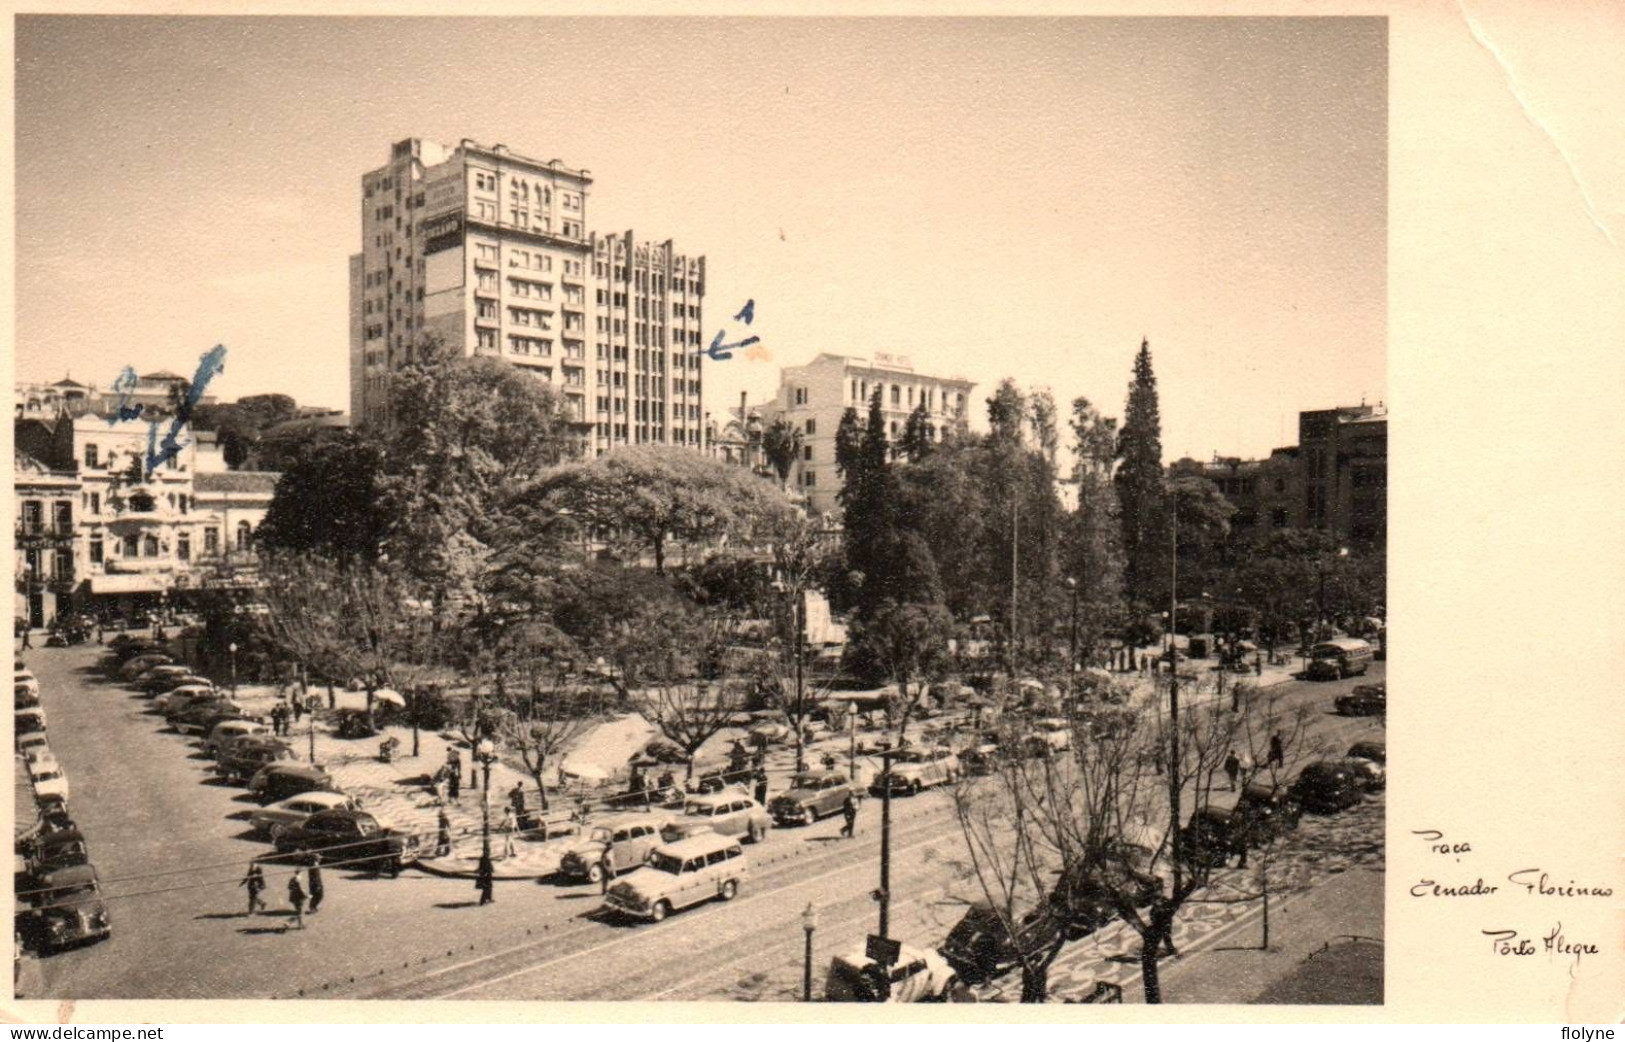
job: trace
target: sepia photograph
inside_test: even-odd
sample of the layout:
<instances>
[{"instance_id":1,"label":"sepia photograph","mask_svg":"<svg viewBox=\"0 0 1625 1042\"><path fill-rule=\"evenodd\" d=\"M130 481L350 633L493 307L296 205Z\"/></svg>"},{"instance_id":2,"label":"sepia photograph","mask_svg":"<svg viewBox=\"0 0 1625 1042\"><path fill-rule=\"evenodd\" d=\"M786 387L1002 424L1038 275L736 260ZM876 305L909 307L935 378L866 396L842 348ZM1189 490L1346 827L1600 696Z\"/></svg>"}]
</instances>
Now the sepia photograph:
<instances>
[{"instance_id":1,"label":"sepia photograph","mask_svg":"<svg viewBox=\"0 0 1625 1042\"><path fill-rule=\"evenodd\" d=\"M1384 17L317 17L18 15L15 20L14 588L15 996L43 1000L497 1000L563 1002L1383 1005L1385 996L1388 464L1389 20Z\"/></svg>"}]
</instances>

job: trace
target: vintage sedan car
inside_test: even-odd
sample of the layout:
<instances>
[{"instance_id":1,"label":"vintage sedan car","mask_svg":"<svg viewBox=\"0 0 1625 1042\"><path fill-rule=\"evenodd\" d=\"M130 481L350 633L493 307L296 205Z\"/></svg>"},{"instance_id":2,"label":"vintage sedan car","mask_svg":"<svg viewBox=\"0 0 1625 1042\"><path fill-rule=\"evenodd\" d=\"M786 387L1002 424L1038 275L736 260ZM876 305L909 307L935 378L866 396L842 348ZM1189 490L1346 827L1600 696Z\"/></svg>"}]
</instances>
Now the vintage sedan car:
<instances>
[{"instance_id":1,"label":"vintage sedan car","mask_svg":"<svg viewBox=\"0 0 1625 1042\"><path fill-rule=\"evenodd\" d=\"M587 837L570 845L561 857L559 873L568 879L599 883L603 875L602 857L606 846L611 848L612 865L617 876L644 864L652 850L662 842L661 827L664 823L652 820L646 815L633 819L606 823L593 827Z\"/></svg>"},{"instance_id":2,"label":"vintage sedan car","mask_svg":"<svg viewBox=\"0 0 1625 1042\"><path fill-rule=\"evenodd\" d=\"M99 887L99 879L94 867L86 864L41 873L28 877L27 888L30 907L19 907L18 930L27 946L42 952L53 952L79 944L92 943L111 935L110 918Z\"/></svg>"},{"instance_id":3,"label":"vintage sedan car","mask_svg":"<svg viewBox=\"0 0 1625 1042\"><path fill-rule=\"evenodd\" d=\"M791 788L771 799L767 807L777 825L781 826L793 823L810 825L820 818L840 812L848 798L856 796L855 788L846 775L833 771L809 771L794 776L791 781Z\"/></svg>"},{"instance_id":4,"label":"vintage sedan car","mask_svg":"<svg viewBox=\"0 0 1625 1042\"><path fill-rule=\"evenodd\" d=\"M1092 933L1118 916L1118 898L1127 898L1137 909L1149 906L1164 889L1164 882L1153 870L1160 837L1144 834L1123 839L1112 844L1103 858L1094 862L1077 862L1062 873L1049 898L1052 913L1062 925L1070 941Z\"/></svg>"},{"instance_id":5,"label":"vintage sedan car","mask_svg":"<svg viewBox=\"0 0 1625 1042\"><path fill-rule=\"evenodd\" d=\"M972 738L971 743L957 753L961 768L965 774L973 776L985 776L991 774L995 768L1003 745L1001 737L997 732L989 731L977 735Z\"/></svg>"},{"instance_id":6,"label":"vintage sedan car","mask_svg":"<svg viewBox=\"0 0 1625 1042\"><path fill-rule=\"evenodd\" d=\"M238 718L223 720L211 729L203 744L204 752L211 757L217 759L239 738L268 734L268 729L265 725L252 720Z\"/></svg>"},{"instance_id":7,"label":"vintage sedan car","mask_svg":"<svg viewBox=\"0 0 1625 1042\"><path fill-rule=\"evenodd\" d=\"M77 827L72 827L42 832L27 843L25 855L34 874L89 863L88 847L84 837Z\"/></svg>"},{"instance_id":8,"label":"vintage sedan car","mask_svg":"<svg viewBox=\"0 0 1625 1042\"><path fill-rule=\"evenodd\" d=\"M250 818L251 827L274 841L283 837L289 829L304 824L312 815L331 810L356 810L356 802L353 797L343 793L327 791L311 791L287 798L255 811Z\"/></svg>"},{"instance_id":9,"label":"vintage sedan car","mask_svg":"<svg viewBox=\"0 0 1625 1042\"><path fill-rule=\"evenodd\" d=\"M54 758L28 764L32 784L36 797L53 796L70 797L70 788L68 779Z\"/></svg>"},{"instance_id":10,"label":"vintage sedan car","mask_svg":"<svg viewBox=\"0 0 1625 1042\"><path fill-rule=\"evenodd\" d=\"M1287 784L1256 781L1247 786L1234 806L1227 808L1210 805L1200 809L1182 833L1181 856L1191 864L1212 868L1224 866L1231 855L1243 855L1246 850L1263 846L1298 826L1303 810Z\"/></svg>"},{"instance_id":11,"label":"vintage sedan car","mask_svg":"<svg viewBox=\"0 0 1625 1042\"><path fill-rule=\"evenodd\" d=\"M147 638L132 637L128 634L120 634L113 639L109 646L117 662L122 664L142 654L164 652L164 645Z\"/></svg>"},{"instance_id":12,"label":"vintage sedan car","mask_svg":"<svg viewBox=\"0 0 1625 1042\"><path fill-rule=\"evenodd\" d=\"M320 767L290 763L270 763L256 772L250 783L250 792L260 800L262 804L266 804L311 791L338 791L330 774Z\"/></svg>"},{"instance_id":13,"label":"vintage sedan car","mask_svg":"<svg viewBox=\"0 0 1625 1042\"><path fill-rule=\"evenodd\" d=\"M146 680L138 685L147 696L154 698L177 687L195 685L213 685L207 677L189 673L172 674Z\"/></svg>"},{"instance_id":14,"label":"vintage sedan car","mask_svg":"<svg viewBox=\"0 0 1625 1042\"><path fill-rule=\"evenodd\" d=\"M189 683L180 685L155 697L152 701L152 708L161 715L167 714L172 710L179 710L196 701L215 699L223 700L229 698L226 693L218 690L210 683Z\"/></svg>"},{"instance_id":15,"label":"vintage sedan car","mask_svg":"<svg viewBox=\"0 0 1625 1042\"><path fill-rule=\"evenodd\" d=\"M335 808L314 813L299 824L286 827L273 841L279 854L320 852L330 865L366 868L396 874L404 864L417 860L421 842L416 834L383 826L369 813L357 809Z\"/></svg>"},{"instance_id":16,"label":"vintage sedan car","mask_svg":"<svg viewBox=\"0 0 1625 1042\"><path fill-rule=\"evenodd\" d=\"M207 736L221 722L231 719L246 719L246 712L235 703L226 700L195 703L180 711L166 714L166 721L177 733Z\"/></svg>"},{"instance_id":17,"label":"vintage sedan car","mask_svg":"<svg viewBox=\"0 0 1625 1042\"><path fill-rule=\"evenodd\" d=\"M978 984L995 978L1020 964L1022 953L1037 954L1061 942L1062 927L1056 920L1049 905L1043 904L1022 916L1013 924L1016 929L1015 938L1011 937L1010 922L987 902L979 902L971 906L949 933L939 951L959 978L970 984Z\"/></svg>"},{"instance_id":18,"label":"vintage sedan car","mask_svg":"<svg viewBox=\"0 0 1625 1042\"><path fill-rule=\"evenodd\" d=\"M179 678L193 676L193 670L189 665L169 663L154 665L137 674L130 683L150 695L169 689L180 682ZM165 686L165 681L174 680Z\"/></svg>"},{"instance_id":19,"label":"vintage sedan car","mask_svg":"<svg viewBox=\"0 0 1625 1042\"><path fill-rule=\"evenodd\" d=\"M882 967L867 956L863 947L833 958L826 974L824 997L825 1002L901 1003L943 1001L958 981L953 968L940 953L901 944L897 962L889 967Z\"/></svg>"},{"instance_id":20,"label":"vintage sedan car","mask_svg":"<svg viewBox=\"0 0 1625 1042\"><path fill-rule=\"evenodd\" d=\"M719 792L693 795L687 799L682 816L667 823L661 830L662 838L669 843L706 832L714 832L724 836L743 836L751 842L757 842L766 836L771 825L771 817L755 800L736 790L725 789Z\"/></svg>"},{"instance_id":21,"label":"vintage sedan car","mask_svg":"<svg viewBox=\"0 0 1625 1042\"><path fill-rule=\"evenodd\" d=\"M654 847L644 865L610 887L605 899L605 906L614 912L661 922L672 912L716 898L726 901L734 899L748 874L748 861L738 841L728 836L706 832Z\"/></svg>"},{"instance_id":22,"label":"vintage sedan car","mask_svg":"<svg viewBox=\"0 0 1625 1042\"><path fill-rule=\"evenodd\" d=\"M927 749L906 749L892 757L890 769L879 774L871 786L871 791L878 795L888 791L916 795L924 789L952 783L959 774L959 762L957 756L948 748Z\"/></svg>"},{"instance_id":23,"label":"vintage sedan car","mask_svg":"<svg viewBox=\"0 0 1625 1042\"><path fill-rule=\"evenodd\" d=\"M26 758L30 757L31 753L37 750L49 750L49 741L48 736L43 730L31 733L20 735L16 738L17 751Z\"/></svg>"},{"instance_id":24,"label":"vintage sedan car","mask_svg":"<svg viewBox=\"0 0 1625 1042\"><path fill-rule=\"evenodd\" d=\"M118 666L118 674L124 682L133 682L145 672L159 666L175 665L175 658L167 653L159 651L150 651L129 658Z\"/></svg>"},{"instance_id":25,"label":"vintage sedan car","mask_svg":"<svg viewBox=\"0 0 1625 1042\"><path fill-rule=\"evenodd\" d=\"M35 707L16 711L14 715L14 732L20 741L22 736L37 734L41 734L47 731L47 721L44 709L40 707Z\"/></svg>"},{"instance_id":26,"label":"vintage sedan car","mask_svg":"<svg viewBox=\"0 0 1625 1042\"><path fill-rule=\"evenodd\" d=\"M1334 708L1338 714L1351 716L1366 715L1384 715L1386 711L1386 686L1384 682L1375 684L1364 684L1356 685L1349 694L1337 697L1334 701Z\"/></svg>"},{"instance_id":27,"label":"vintage sedan car","mask_svg":"<svg viewBox=\"0 0 1625 1042\"><path fill-rule=\"evenodd\" d=\"M279 740L259 735L252 735L234 741L217 760L216 772L231 783L241 783L253 778L260 769L270 764L297 759L296 754L291 746Z\"/></svg>"},{"instance_id":28,"label":"vintage sedan car","mask_svg":"<svg viewBox=\"0 0 1625 1042\"><path fill-rule=\"evenodd\" d=\"M1070 749L1072 736L1070 723L1066 720L1059 718L1046 718L1034 721L1032 728L1026 737L1025 745L1030 754L1047 756Z\"/></svg>"},{"instance_id":29,"label":"vintage sedan car","mask_svg":"<svg viewBox=\"0 0 1625 1042\"><path fill-rule=\"evenodd\" d=\"M18 673L14 679L14 709L22 709L38 707L40 703L40 687L38 682L31 674L23 673Z\"/></svg>"},{"instance_id":30,"label":"vintage sedan car","mask_svg":"<svg viewBox=\"0 0 1625 1042\"><path fill-rule=\"evenodd\" d=\"M1317 761L1303 768L1293 786L1292 792L1305 809L1319 813L1337 812L1360 802L1363 786L1355 771L1338 761Z\"/></svg>"},{"instance_id":31,"label":"vintage sedan car","mask_svg":"<svg viewBox=\"0 0 1625 1042\"><path fill-rule=\"evenodd\" d=\"M1369 760L1385 766L1386 762L1385 742L1380 740L1363 740L1352 744L1346 755L1350 757Z\"/></svg>"},{"instance_id":32,"label":"vintage sedan car","mask_svg":"<svg viewBox=\"0 0 1625 1042\"><path fill-rule=\"evenodd\" d=\"M1348 768L1355 776L1363 792L1379 792L1385 788L1385 769L1383 765L1372 760L1358 757L1344 757L1336 762Z\"/></svg>"}]
</instances>

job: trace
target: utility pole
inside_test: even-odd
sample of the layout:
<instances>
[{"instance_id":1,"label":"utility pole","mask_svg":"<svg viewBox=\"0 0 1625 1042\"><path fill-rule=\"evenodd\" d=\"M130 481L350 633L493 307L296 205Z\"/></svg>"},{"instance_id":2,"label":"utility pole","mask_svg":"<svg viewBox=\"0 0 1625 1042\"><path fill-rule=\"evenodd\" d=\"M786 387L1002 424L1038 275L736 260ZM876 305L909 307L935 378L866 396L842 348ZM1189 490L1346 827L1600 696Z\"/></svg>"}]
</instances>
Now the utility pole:
<instances>
[{"instance_id":1,"label":"utility pole","mask_svg":"<svg viewBox=\"0 0 1625 1042\"><path fill-rule=\"evenodd\" d=\"M1169 705L1170 743L1168 770L1167 774L1170 790L1170 837L1172 845L1172 869L1173 893L1178 894L1182 883L1181 820L1181 784L1179 778L1180 749L1179 744L1179 711L1177 661L1175 640L1177 607L1177 499L1172 499L1169 635L1168 654L1170 669Z\"/></svg>"},{"instance_id":2,"label":"utility pole","mask_svg":"<svg viewBox=\"0 0 1625 1042\"><path fill-rule=\"evenodd\" d=\"M890 775L892 759L895 753L892 749L882 750L882 814L880 856L880 885L876 895L879 903L879 916L878 935L883 939L889 938L889 904L891 793L892 780Z\"/></svg>"},{"instance_id":3,"label":"utility pole","mask_svg":"<svg viewBox=\"0 0 1625 1042\"><path fill-rule=\"evenodd\" d=\"M800 772L806 769L804 750L805 720L804 683L803 674L805 627L805 605L804 596L798 583L794 589L796 620L796 709L794 725L796 729L796 770Z\"/></svg>"}]
</instances>

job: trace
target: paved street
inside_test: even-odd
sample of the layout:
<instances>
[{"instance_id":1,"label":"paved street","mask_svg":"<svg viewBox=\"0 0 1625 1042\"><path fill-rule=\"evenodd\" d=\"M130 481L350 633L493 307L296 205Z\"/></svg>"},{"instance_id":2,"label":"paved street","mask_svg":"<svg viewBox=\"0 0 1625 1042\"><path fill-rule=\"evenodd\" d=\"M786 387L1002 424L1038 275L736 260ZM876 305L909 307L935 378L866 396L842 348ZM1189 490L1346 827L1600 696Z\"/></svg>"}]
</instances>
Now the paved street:
<instances>
[{"instance_id":1,"label":"paved street","mask_svg":"<svg viewBox=\"0 0 1625 1042\"><path fill-rule=\"evenodd\" d=\"M763 844L747 848L752 876L738 899L683 911L659 926L600 919L598 888L527 879L501 882L495 906L477 908L472 881L410 870L397 881L329 870L326 903L303 932L286 932L285 872L269 871L272 914L247 918L238 881L249 858L268 849L245 826L252 802L242 789L217 783L195 740L168 732L141 696L102 677L94 647L30 651L27 664L40 677L53 746L73 785L73 806L107 891L115 932L108 942L41 960L42 995L61 998L300 996L594 999L796 999L801 984L801 911L810 902L820 910L814 953L818 979L833 953L860 947L876 916L869 892L877 883L879 806L866 800L857 840L837 839L838 818L806 828L774 829ZM912 944L937 945L973 896L955 863L964 850L946 792L894 800L893 934ZM1380 866L1382 802L1372 799L1342 817L1306 820L1294 842L1307 853L1276 857L1283 909L1355 864ZM1055 970L1056 996L1098 978L1120 980L1130 992L1137 966L1113 961L1138 949L1119 924L1068 948ZM1194 952L1207 939L1257 913L1253 903L1190 905L1177 940ZM1339 747L1381 729L1376 720L1339 718L1327 712L1315 725ZM1284 687L1289 699L1325 708L1354 681ZM789 753L774 753L772 789L781 789ZM1382 679L1381 663L1366 680Z\"/></svg>"}]
</instances>

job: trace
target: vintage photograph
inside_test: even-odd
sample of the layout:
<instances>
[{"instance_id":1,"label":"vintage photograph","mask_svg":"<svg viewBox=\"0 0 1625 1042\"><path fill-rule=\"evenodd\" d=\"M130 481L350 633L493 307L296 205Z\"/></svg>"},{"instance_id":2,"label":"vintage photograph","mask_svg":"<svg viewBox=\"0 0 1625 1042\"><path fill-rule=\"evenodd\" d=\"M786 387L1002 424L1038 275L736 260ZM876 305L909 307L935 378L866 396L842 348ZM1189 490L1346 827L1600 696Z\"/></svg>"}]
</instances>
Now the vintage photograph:
<instances>
[{"instance_id":1,"label":"vintage photograph","mask_svg":"<svg viewBox=\"0 0 1625 1042\"><path fill-rule=\"evenodd\" d=\"M1385 18L124 17L26 14L15 18L15 993L19 998L1361 1005L1384 1003L1389 27Z\"/></svg>"}]
</instances>

